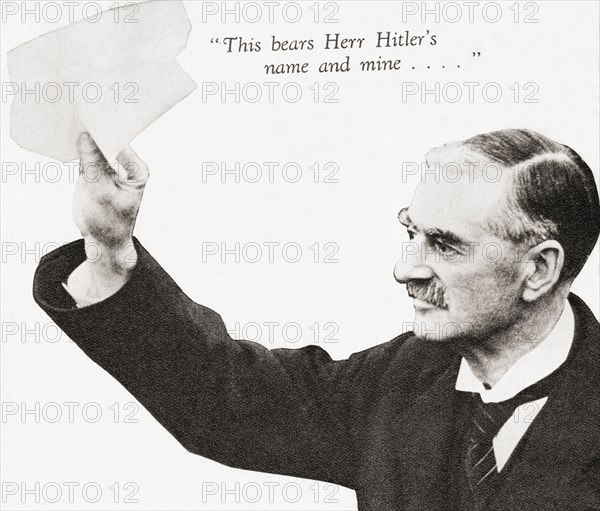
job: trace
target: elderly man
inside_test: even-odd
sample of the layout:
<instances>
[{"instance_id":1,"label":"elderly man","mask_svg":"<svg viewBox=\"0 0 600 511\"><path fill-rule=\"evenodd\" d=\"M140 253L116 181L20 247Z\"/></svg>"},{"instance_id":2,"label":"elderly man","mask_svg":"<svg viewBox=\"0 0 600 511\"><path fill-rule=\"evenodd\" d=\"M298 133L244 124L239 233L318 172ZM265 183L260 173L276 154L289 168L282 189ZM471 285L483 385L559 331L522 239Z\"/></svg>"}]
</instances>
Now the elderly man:
<instances>
[{"instance_id":1,"label":"elderly man","mask_svg":"<svg viewBox=\"0 0 600 511\"><path fill-rule=\"evenodd\" d=\"M328 481L355 489L360 510L497 510L600 510L600 325L592 313L569 289L595 245L599 233L600 211L594 175L574 150L528 130L505 130L481 135L431 151L427 157L428 172L416 190L412 203L398 215L410 236L394 274L414 299L416 330L337 362L318 347L270 350L253 342L231 340L218 313L192 302L132 235L147 175L146 167L129 148L121 153L120 161L129 176L118 180L89 136L80 138L81 174L91 165L102 170L102 179L90 182L80 177L75 194L74 217L84 238L48 254L41 262L34 281L34 299L86 354L123 384L188 451L235 467ZM452 167L453 179L443 179L439 169Z\"/></svg>"}]
</instances>

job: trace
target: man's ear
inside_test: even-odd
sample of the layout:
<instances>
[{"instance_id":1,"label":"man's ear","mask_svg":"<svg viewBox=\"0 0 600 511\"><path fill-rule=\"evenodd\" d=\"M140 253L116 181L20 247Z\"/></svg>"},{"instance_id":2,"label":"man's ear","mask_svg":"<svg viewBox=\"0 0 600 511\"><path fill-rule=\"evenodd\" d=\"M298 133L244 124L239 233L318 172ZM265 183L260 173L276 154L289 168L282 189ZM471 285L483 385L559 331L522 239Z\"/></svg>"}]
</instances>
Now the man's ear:
<instances>
[{"instance_id":1,"label":"man's ear","mask_svg":"<svg viewBox=\"0 0 600 511\"><path fill-rule=\"evenodd\" d=\"M559 279L564 265L564 250L560 243L555 240L547 240L530 249L525 255L523 261L523 265L525 272L523 283L523 299L528 302L532 302L553 290Z\"/></svg>"}]
</instances>

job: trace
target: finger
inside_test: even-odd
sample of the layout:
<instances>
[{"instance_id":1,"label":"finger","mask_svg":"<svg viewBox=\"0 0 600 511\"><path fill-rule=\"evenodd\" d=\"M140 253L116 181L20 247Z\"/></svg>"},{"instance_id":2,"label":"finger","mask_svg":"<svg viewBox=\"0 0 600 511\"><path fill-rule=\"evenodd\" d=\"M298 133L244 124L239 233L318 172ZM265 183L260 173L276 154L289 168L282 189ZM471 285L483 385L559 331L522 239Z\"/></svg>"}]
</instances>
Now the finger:
<instances>
[{"instance_id":1,"label":"finger","mask_svg":"<svg viewBox=\"0 0 600 511\"><path fill-rule=\"evenodd\" d=\"M149 176L149 171L147 166L130 146L126 146L117 156L117 160L125 172L127 181L130 183L134 183L142 185L146 182Z\"/></svg>"},{"instance_id":2,"label":"finger","mask_svg":"<svg viewBox=\"0 0 600 511\"><path fill-rule=\"evenodd\" d=\"M77 143L79 155L80 163L79 171L81 176L90 174L96 176L100 173L110 174L110 166L89 133L83 133L79 138Z\"/></svg>"}]
</instances>

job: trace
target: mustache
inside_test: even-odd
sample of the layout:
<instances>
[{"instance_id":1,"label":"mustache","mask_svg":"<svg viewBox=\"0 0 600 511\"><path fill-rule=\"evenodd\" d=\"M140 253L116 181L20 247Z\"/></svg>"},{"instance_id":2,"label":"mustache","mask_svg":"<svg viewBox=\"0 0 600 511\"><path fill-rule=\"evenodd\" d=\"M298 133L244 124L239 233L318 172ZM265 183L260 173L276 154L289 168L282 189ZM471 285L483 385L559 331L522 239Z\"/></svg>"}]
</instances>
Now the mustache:
<instances>
[{"instance_id":1,"label":"mustache","mask_svg":"<svg viewBox=\"0 0 600 511\"><path fill-rule=\"evenodd\" d=\"M408 281L406 285L408 293L411 298L415 298L441 308L447 308L447 303L445 295L445 289L432 280L414 280Z\"/></svg>"}]
</instances>

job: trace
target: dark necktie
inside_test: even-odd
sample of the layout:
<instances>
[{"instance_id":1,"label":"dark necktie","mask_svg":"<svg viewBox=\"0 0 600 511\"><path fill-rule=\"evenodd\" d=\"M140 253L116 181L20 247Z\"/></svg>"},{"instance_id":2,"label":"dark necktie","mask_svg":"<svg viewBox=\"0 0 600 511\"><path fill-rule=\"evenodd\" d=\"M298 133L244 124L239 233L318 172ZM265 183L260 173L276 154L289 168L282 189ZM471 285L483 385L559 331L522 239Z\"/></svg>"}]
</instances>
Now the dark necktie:
<instances>
[{"instance_id":1,"label":"dark necktie","mask_svg":"<svg viewBox=\"0 0 600 511\"><path fill-rule=\"evenodd\" d=\"M487 501L497 490L499 477L493 445L493 439L504 424L511 416L517 407L525 403L537 400L548 395L558 376L558 371L555 372L526 389L510 399L499 403L483 403L478 393L471 393L472 402L467 443L467 452L465 458L465 465L469 485L477 511L484 510Z\"/></svg>"}]
</instances>

